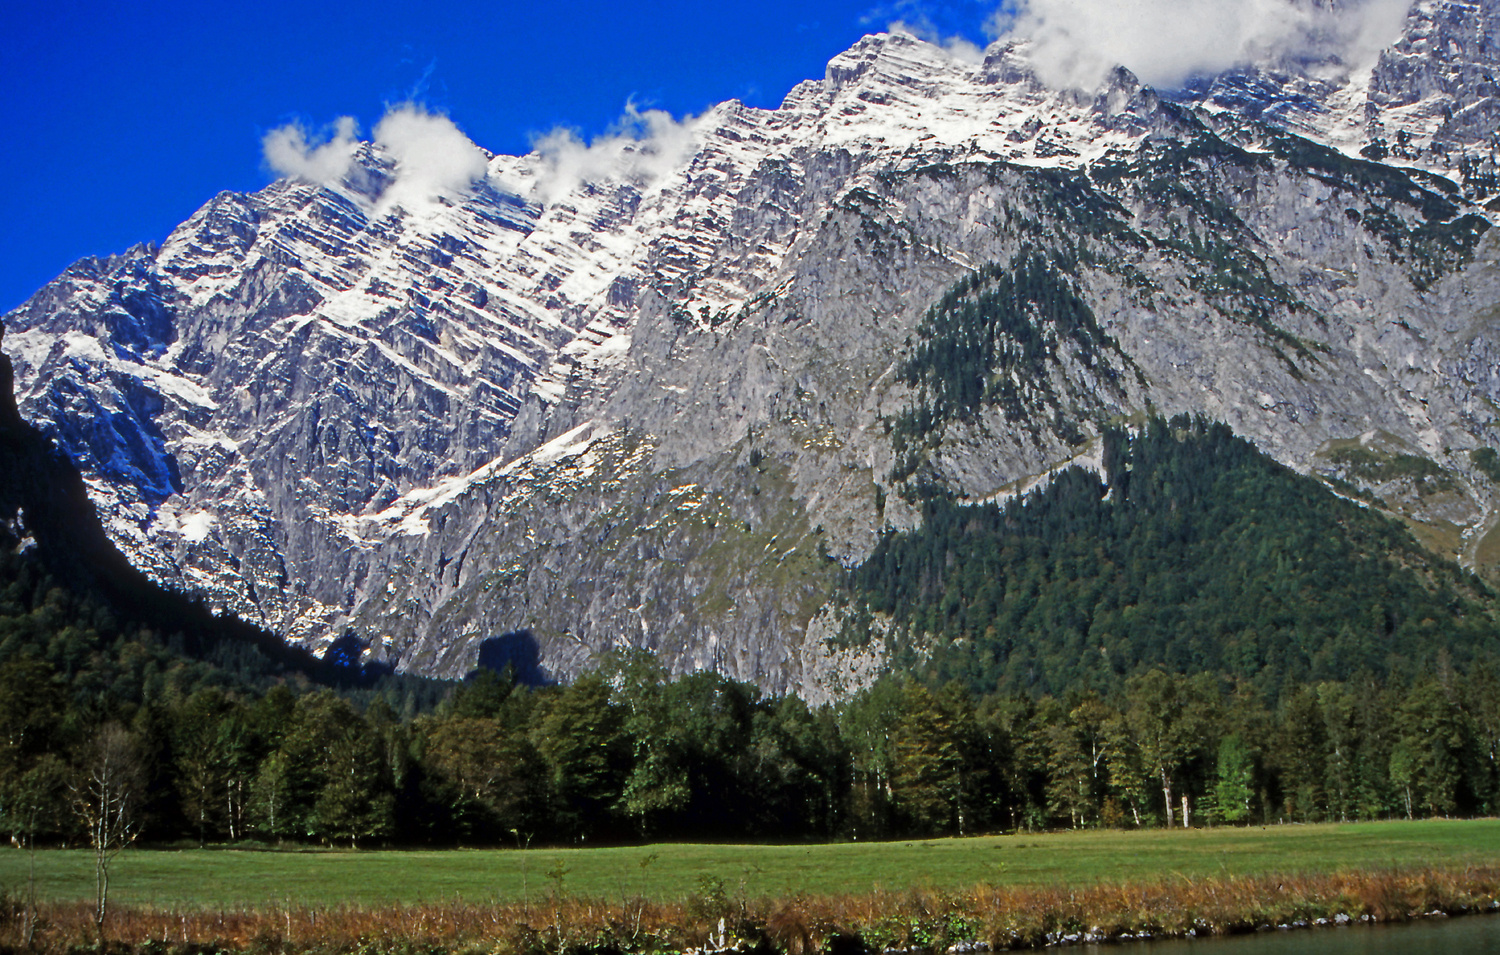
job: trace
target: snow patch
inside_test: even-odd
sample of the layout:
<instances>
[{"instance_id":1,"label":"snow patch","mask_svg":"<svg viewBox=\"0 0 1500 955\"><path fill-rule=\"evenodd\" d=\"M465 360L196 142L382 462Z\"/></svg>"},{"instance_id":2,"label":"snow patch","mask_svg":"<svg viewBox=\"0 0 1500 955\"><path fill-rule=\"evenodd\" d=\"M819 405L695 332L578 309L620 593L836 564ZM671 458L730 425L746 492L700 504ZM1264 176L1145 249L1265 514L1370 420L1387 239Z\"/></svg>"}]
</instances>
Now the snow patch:
<instances>
[{"instance_id":1,"label":"snow patch","mask_svg":"<svg viewBox=\"0 0 1500 955\"><path fill-rule=\"evenodd\" d=\"M201 542L207 538L215 523L215 518L212 513L205 511L198 511L184 517L180 523L181 536L186 541L192 543Z\"/></svg>"},{"instance_id":2,"label":"snow patch","mask_svg":"<svg viewBox=\"0 0 1500 955\"><path fill-rule=\"evenodd\" d=\"M92 363L106 364L108 359L102 345L95 337L79 331L68 331L62 338L65 356L72 358L80 358Z\"/></svg>"},{"instance_id":3,"label":"snow patch","mask_svg":"<svg viewBox=\"0 0 1500 955\"><path fill-rule=\"evenodd\" d=\"M543 444L524 459L534 464L543 464L552 463L564 458L578 455L585 451L593 439L592 431L594 422L590 420Z\"/></svg>"},{"instance_id":4,"label":"snow patch","mask_svg":"<svg viewBox=\"0 0 1500 955\"><path fill-rule=\"evenodd\" d=\"M513 474L523 467L551 463L582 454L594 440L594 421L589 421L544 444L530 454L507 463L499 457L466 474L452 477L430 487L410 491L388 507L373 515L345 520L341 526L346 536L362 542L366 539L361 532L367 527L386 534L405 536L425 536L431 532L430 514L460 497L474 487L501 475Z\"/></svg>"}]
</instances>

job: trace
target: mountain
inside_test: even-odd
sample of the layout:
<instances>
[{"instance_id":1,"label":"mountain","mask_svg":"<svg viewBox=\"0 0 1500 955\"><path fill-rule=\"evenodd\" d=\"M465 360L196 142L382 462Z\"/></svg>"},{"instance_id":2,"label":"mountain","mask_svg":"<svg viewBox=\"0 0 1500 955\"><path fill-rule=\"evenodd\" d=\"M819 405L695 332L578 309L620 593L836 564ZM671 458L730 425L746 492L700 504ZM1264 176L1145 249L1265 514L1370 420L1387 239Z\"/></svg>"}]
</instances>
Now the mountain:
<instances>
[{"instance_id":1,"label":"mountain","mask_svg":"<svg viewBox=\"0 0 1500 955\"><path fill-rule=\"evenodd\" d=\"M1496 102L1496 63L1500 32L1493 3L1419 0L1410 9L1402 38L1381 53L1371 68L1345 75L1336 57L1233 72L1194 84L1184 97L1219 112L1266 120L1354 155L1432 171L1465 183L1473 196L1485 196L1497 192L1497 131L1500 127L1500 108Z\"/></svg>"},{"instance_id":2,"label":"mountain","mask_svg":"<svg viewBox=\"0 0 1500 955\"><path fill-rule=\"evenodd\" d=\"M253 195L219 195L160 244L76 264L3 320L22 412L76 461L113 540L145 574L322 653L337 640L361 640L368 660L439 677L510 661L563 679L612 646L652 648L675 673L704 668L816 699L883 666L883 649L841 644L837 591L891 531L917 528L928 500L1005 501L1075 464L1099 471L1108 428L1186 412L1222 422L1278 461L1403 520L1426 545L1482 572L1500 559L1495 479L1483 465L1499 419L1500 250L1490 230L1495 180L1492 81L1500 3L1421 0L1399 42L1363 71L1323 61L1228 74L1164 95L1119 69L1094 93L1052 90L1036 79L1025 43L997 43L975 64L902 33L866 37L770 111L726 102L677 127L613 141L611 153L486 156L486 173L460 193L414 193L409 162L367 143L336 182L280 181Z\"/></svg>"},{"instance_id":3,"label":"mountain","mask_svg":"<svg viewBox=\"0 0 1500 955\"><path fill-rule=\"evenodd\" d=\"M80 712L94 715L163 700L207 685L255 694L281 682L304 689L322 685L353 693L379 687L393 697L429 707L448 687L421 679L394 678L380 666L357 666L350 656L355 646L335 647L321 659L241 620L221 617L187 595L154 584L118 551L101 525L77 468L53 443L21 419L13 399L11 364L0 354L0 660L8 664L33 658L47 664L41 670L66 676Z\"/></svg>"}]
</instances>

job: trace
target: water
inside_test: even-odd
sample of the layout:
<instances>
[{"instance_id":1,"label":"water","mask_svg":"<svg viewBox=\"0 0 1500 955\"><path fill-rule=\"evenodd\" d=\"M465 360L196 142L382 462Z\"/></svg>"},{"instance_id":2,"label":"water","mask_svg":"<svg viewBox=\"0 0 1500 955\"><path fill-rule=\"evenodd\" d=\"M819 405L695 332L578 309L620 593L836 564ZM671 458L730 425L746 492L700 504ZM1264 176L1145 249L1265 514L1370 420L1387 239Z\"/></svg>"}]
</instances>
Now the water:
<instances>
[{"instance_id":1,"label":"water","mask_svg":"<svg viewBox=\"0 0 1500 955\"><path fill-rule=\"evenodd\" d=\"M1500 955L1500 915L1478 915L1453 918L1438 918L1397 925L1359 925L1268 931L1231 937L1085 946L1083 950L1096 955Z\"/></svg>"}]
</instances>

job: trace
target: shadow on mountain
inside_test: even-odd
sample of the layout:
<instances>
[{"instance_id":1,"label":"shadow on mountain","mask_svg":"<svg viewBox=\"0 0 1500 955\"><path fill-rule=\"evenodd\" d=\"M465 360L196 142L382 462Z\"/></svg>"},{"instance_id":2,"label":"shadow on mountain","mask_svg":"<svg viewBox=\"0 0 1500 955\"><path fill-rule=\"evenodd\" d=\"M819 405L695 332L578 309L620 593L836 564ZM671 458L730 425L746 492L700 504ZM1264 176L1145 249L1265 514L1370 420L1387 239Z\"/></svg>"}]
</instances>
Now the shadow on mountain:
<instances>
[{"instance_id":1,"label":"shadow on mountain","mask_svg":"<svg viewBox=\"0 0 1500 955\"><path fill-rule=\"evenodd\" d=\"M388 665L360 665L363 647L337 643L345 665L323 660L261 628L231 616L218 616L200 599L162 587L133 566L108 538L74 462L42 433L21 418L15 401L13 369L9 359L0 353L0 549L5 550L4 572L43 581L45 588L62 588L80 603L83 629L98 628L102 651L114 646L117 636L159 642L173 653L221 668L235 678L258 686L291 678L342 689L366 688L393 679L414 684L436 682L393 676ZM94 618L110 621L103 626L92 623Z\"/></svg>"},{"instance_id":2,"label":"shadow on mountain","mask_svg":"<svg viewBox=\"0 0 1500 955\"><path fill-rule=\"evenodd\" d=\"M528 628L485 639L480 645L476 669L487 670L502 674L509 670L518 684L534 687L549 685L551 681L542 667L539 646L534 634Z\"/></svg>"},{"instance_id":3,"label":"shadow on mountain","mask_svg":"<svg viewBox=\"0 0 1500 955\"><path fill-rule=\"evenodd\" d=\"M367 685L387 676L394 675L395 671L389 664L378 660L363 661L363 657L370 644L352 632L346 632L332 642L323 655L321 662L321 670L327 681L339 684Z\"/></svg>"}]
</instances>

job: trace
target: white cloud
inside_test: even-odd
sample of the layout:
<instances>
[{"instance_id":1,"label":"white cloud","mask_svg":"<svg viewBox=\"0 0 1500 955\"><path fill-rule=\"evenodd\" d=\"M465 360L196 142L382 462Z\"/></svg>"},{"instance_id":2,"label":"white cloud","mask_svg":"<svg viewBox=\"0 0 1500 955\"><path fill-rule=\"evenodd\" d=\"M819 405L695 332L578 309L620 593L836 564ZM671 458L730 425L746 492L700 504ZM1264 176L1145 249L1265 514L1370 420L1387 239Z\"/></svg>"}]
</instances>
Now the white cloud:
<instances>
[{"instance_id":1,"label":"white cloud","mask_svg":"<svg viewBox=\"0 0 1500 955\"><path fill-rule=\"evenodd\" d=\"M377 212L386 211L398 205L409 207L442 196L456 196L467 190L474 181L486 175L487 157L448 117L427 112L421 105L407 103L389 109L374 130L375 141L395 163L395 178L380 196Z\"/></svg>"},{"instance_id":2,"label":"white cloud","mask_svg":"<svg viewBox=\"0 0 1500 955\"><path fill-rule=\"evenodd\" d=\"M380 194L374 210L378 216L399 205L409 208L441 196L455 196L467 190L474 180L486 175L487 157L447 116L429 113L420 105L408 103L389 108L374 130L374 141L395 164L394 175ZM360 145L355 119L343 116L332 127L324 141L315 141L299 122L270 131L262 140L265 163L278 174L325 186L342 181L356 170L355 155ZM370 186L362 180L356 187L361 193Z\"/></svg>"},{"instance_id":3,"label":"white cloud","mask_svg":"<svg viewBox=\"0 0 1500 955\"><path fill-rule=\"evenodd\" d=\"M272 130L263 137L263 153L266 164L279 175L325 185L341 180L349 171L354 161L354 153L359 145L357 124L352 117L341 117L333 125L328 138L320 143L310 139L307 129L301 123L294 123Z\"/></svg>"},{"instance_id":4,"label":"white cloud","mask_svg":"<svg viewBox=\"0 0 1500 955\"><path fill-rule=\"evenodd\" d=\"M984 50L976 44L959 35L943 37L934 25L924 18L915 22L896 20L887 26L887 33L906 33L918 39L941 48L956 60L971 65L980 65L984 59Z\"/></svg>"},{"instance_id":5,"label":"white cloud","mask_svg":"<svg viewBox=\"0 0 1500 955\"><path fill-rule=\"evenodd\" d=\"M574 129L558 128L534 140L535 178L531 189L533 197L545 204L567 195L584 183L616 178L630 182L641 189L646 189L677 169L690 158L697 145L695 134L697 117L689 117L679 121L663 110L640 111L633 103L627 103L625 113L610 131L586 144Z\"/></svg>"},{"instance_id":6,"label":"white cloud","mask_svg":"<svg viewBox=\"0 0 1500 955\"><path fill-rule=\"evenodd\" d=\"M1170 89L1191 78L1249 65L1273 65L1291 60L1309 62L1322 71L1348 72L1370 65L1375 55L1399 36L1411 0L1356 0L1333 7L1318 0L1020 0L1020 6L1003 8L990 23L992 32L1031 40L1031 57L1041 80L1054 87L1094 89L1115 65L1124 65L1150 85Z\"/></svg>"}]
</instances>

